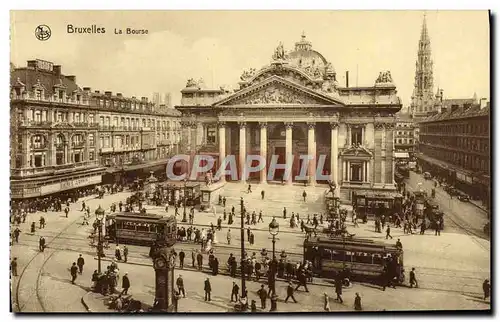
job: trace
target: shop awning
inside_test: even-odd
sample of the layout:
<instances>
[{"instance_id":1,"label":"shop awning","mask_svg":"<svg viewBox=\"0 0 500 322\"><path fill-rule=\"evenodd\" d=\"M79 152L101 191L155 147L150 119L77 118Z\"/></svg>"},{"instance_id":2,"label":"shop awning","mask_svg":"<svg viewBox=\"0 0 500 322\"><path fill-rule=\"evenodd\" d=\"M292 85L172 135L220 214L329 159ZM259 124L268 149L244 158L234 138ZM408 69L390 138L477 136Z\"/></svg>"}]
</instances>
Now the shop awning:
<instances>
[{"instance_id":1,"label":"shop awning","mask_svg":"<svg viewBox=\"0 0 500 322\"><path fill-rule=\"evenodd\" d=\"M409 158L409 154L406 152L395 152L394 155L395 158Z\"/></svg>"}]
</instances>

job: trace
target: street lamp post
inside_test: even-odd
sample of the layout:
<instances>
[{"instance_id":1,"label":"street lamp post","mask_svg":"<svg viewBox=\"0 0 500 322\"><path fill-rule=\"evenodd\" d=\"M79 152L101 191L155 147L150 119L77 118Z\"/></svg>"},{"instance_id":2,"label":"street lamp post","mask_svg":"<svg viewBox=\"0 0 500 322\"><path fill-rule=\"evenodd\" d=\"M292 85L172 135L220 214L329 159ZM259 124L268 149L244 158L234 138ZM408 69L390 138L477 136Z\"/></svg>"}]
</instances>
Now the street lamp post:
<instances>
[{"instance_id":1,"label":"street lamp post","mask_svg":"<svg viewBox=\"0 0 500 322\"><path fill-rule=\"evenodd\" d=\"M273 243L272 251L273 257L271 265L271 272L270 272L272 275L271 280L273 281L272 286L273 284L272 291L274 295L276 293L275 288L275 278L277 262L275 252L276 236L278 235L279 231L279 224L276 220L274 216L269 226L269 233L271 234L272 238L272 245Z\"/></svg>"},{"instance_id":2,"label":"street lamp post","mask_svg":"<svg viewBox=\"0 0 500 322\"><path fill-rule=\"evenodd\" d=\"M101 265L102 245L102 238L101 234L102 228L102 224L105 214L105 210L99 205L95 212L98 224L98 243L97 247L98 265L98 273L101 273Z\"/></svg>"},{"instance_id":3,"label":"street lamp post","mask_svg":"<svg viewBox=\"0 0 500 322\"><path fill-rule=\"evenodd\" d=\"M184 189L183 200L184 198L183 217L182 222L187 222L186 205L186 193L187 179L184 179Z\"/></svg>"},{"instance_id":4,"label":"street lamp post","mask_svg":"<svg viewBox=\"0 0 500 322\"><path fill-rule=\"evenodd\" d=\"M244 257L245 251L244 227L244 219L245 213L243 197L241 197L240 200L241 220L241 230L240 234L241 240L241 273L242 287L241 285L242 291L242 296L245 296L246 291L245 276L245 261Z\"/></svg>"}]
</instances>

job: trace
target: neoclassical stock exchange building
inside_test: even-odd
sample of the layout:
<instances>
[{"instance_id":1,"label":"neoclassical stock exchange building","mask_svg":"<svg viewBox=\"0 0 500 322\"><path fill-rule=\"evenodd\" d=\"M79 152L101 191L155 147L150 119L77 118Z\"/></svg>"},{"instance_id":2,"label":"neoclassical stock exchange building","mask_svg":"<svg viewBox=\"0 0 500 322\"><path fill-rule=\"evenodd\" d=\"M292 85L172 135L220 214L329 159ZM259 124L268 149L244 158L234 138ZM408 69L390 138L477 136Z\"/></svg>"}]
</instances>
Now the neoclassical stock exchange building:
<instances>
[{"instance_id":1,"label":"neoclassical stock exchange building","mask_svg":"<svg viewBox=\"0 0 500 322\"><path fill-rule=\"evenodd\" d=\"M239 180L244 180L242 169L246 155L253 154L260 155L268 161L263 171L249 174L249 180L263 183L267 182L267 172L272 155L278 155L278 164L286 164L291 170L292 176L284 178L285 184L293 184L299 174L304 159L299 155L317 156L308 164L307 179L309 185L316 185L316 168L322 154L326 158L322 171L337 185L336 193L343 199L350 199L353 192L361 193L372 192L379 194L395 192L394 173L394 144L393 132L395 121L394 115L402 106L390 73L386 71L374 76L374 85L364 87L349 87L347 71L345 87L338 83L335 68L321 54L313 49L311 44L303 34L301 40L296 43L293 51L286 53L281 43L274 51L270 64L258 69L252 68L243 72L240 78L239 89L231 92L222 89L206 89L202 81L189 80L182 92L181 106L176 107L182 113L182 141L180 145L193 154L211 155L217 160L212 171L216 172L222 159L228 155L235 155ZM284 170L277 169L274 176L276 181L282 181ZM232 180L229 175L221 180Z\"/></svg>"}]
</instances>

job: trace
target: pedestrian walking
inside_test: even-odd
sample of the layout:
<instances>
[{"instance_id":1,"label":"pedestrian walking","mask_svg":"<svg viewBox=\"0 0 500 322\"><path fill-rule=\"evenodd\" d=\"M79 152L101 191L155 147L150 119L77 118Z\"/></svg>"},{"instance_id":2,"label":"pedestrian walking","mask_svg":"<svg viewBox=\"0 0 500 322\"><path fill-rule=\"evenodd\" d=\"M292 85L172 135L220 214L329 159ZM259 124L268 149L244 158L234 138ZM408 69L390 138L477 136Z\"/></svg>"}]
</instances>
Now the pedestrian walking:
<instances>
[{"instance_id":1,"label":"pedestrian walking","mask_svg":"<svg viewBox=\"0 0 500 322\"><path fill-rule=\"evenodd\" d=\"M182 275L179 275L177 279L176 283L178 290L179 294L183 293L182 294L184 298L186 297L185 294L184 282L183 281Z\"/></svg>"},{"instance_id":2,"label":"pedestrian walking","mask_svg":"<svg viewBox=\"0 0 500 322\"><path fill-rule=\"evenodd\" d=\"M307 194L305 190L304 190L302 195L303 197L303 201L306 202L306 200Z\"/></svg>"},{"instance_id":3,"label":"pedestrian walking","mask_svg":"<svg viewBox=\"0 0 500 322\"><path fill-rule=\"evenodd\" d=\"M264 284L262 284L260 289L257 291L257 295L258 295L261 301L261 309L265 309L266 308L267 292L266 292Z\"/></svg>"},{"instance_id":4,"label":"pedestrian walking","mask_svg":"<svg viewBox=\"0 0 500 322\"><path fill-rule=\"evenodd\" d=\"M17 265L18 265L17 261L17 257L15 257L11 260L10 265L12 276L18 276L17 269Z\"/></svg>"},{"instance_id":5,"label":"pedestrian walking","mask_svg":"<svg viewBox=\"0 0 500 322\"><path fill-rule=\"evenodd\" d=\"M78 268L75 262L74 261L70 269L70 272L72 279L71 281L73 285L77 277Z\"/></svg>"},{"instance_id":6,"label":"pedestrian walking","mask_svg":"<svg viewBox=\"0 0 500 322\"><path fill-rule=\"evenodd\" d=\"M418 287L418 282L416 278L415 269L416 268L412 268L412 270L410 272L410 276L409 280L410 284L410 288L413 288L414 284L417 289Z\"/></svg>"},{"instance_id":7,"label":"pedestrian walking","mask_svg":"<svg viewBox=\"0 0 500 322\"><path fill-rule=\"evenodd\" d=\"M211 286L209 278L206 278L205 282L204 283L205 301L211 301Z\"/></svg>"},{"instance_id":8,"label":"pedestrian walking","mask_svg":"<svg viewBox=\"0 0 500 322\"><path fill-rule=\"evenodd\" d=\"M203 262L203 255L200 253L197 254L197 258L198 270L202 271L200 270L202 270Z\"/></svg>"},{"instance_id":9,"label":"pedestrian walking","mask_svg":"<svg viewBox=\"0 0 500 322\"><path fill-rule=\"evenodd\" d=\"M264 200L265 194L264 190L262 190L261 193L261 199Z\"/></svg>"},{"instance_id":10,"label":"pedestrian walking","mask_svg":"<svg viewBox=\"0 0 500 322\"><path fill-rule=\"evenodd\" d=\"M482 286L483 288L484 300L485 300L490 297L490 291L491 287L490 284L489 279L485 279Z\"/></svg>"},{"instance_id":11,"label":"pedestrian walking","mask_svg":"<svg viewBox=\"0 0 500 322\"><path fill-rule=\"evenodd\" d=\"M39 229L45 228L45 219L42 215L39 220Z\"/></svg>"},{"instance_id":12,"label":"pedestrian walking","mask_svg":"<svg viewBox=\"0 0 500 322\"><path fill-rule=\"evenodd\" d=\"M294 302L297 303L297 302L294 296L294 290L293 286L291 282L290 281L287 287L287 297L285 299L285 303L287 303L288 299L291 297Z\"/></svg>"},{"instance_id":13,"label":"pedestrian walking","mask_svg":"<svg viewBox=\"0 0 500 322\"><path fill-rule=\"evenodd\" d=\"M21 230L18 228L16 228L13 233L16 243L20 242L18 241Z\"/></svg>"},{"instance_id":14,"label":"pedestrian walking","mask_svg":"<svg viewBox=\"0 0 500 322\"><path fill-rule=\"evenodd\" d=\"M324 311L329 312L330 310L329 297L327 293L328 292L324 292Z\"/></svg>"},{"instance_id":15,"label":"pedestrian walking","mask_svg":"<svg viewBox=\"0 0 500 322\"><path fill-rule=\"evenodd\" d=\"M386 234L386 239L388 239L390 237L392 239L394 238L390 235L391 229L390 231L390 227L391 226L387 225Z\"/></svg>"},{"instance_id":16,"label":"pedestrian walking","mask_svg":"<svg viewBox=\"0 0 500 322\"><path fill-rule=\"evenodd\" d=\"M440 232L441 228L440 221L436 221L435 224L435 236L440 236Z\"/></svg>"},{"instance_id":17,"label":"pedestrian walking","mask_svg":"<svg viewBox=\"0 0 500 322\"><path fill-rule=\"evenodd\" d=\"M252 192L251 188L251 184L248 185L247 193L251 193Z\"/></svg>"},{"instance_id":18,"label":"pedestrian walking","mask_svg":"<svg viewBox=\"0 0 500 322\"><path fill-rule=\"evenodd\" d=\"M264 221L262 215L262 210L260 210L258 217L257 223L261 222L264 223Z\"/></svg>"},{"instance_id":19,"label":"pedestrian walking","mask_svg":"<svg viewBox=\"0 0 500 322\"><path fill-rule=\"evenodd\" d=\"M183 250L182 249L179 253L179 257L180 269L183 269L184 264L185 254Z\"/></svg>"},{"instance_id":20,"label":"pedestrian walking","mask_svg":"<svg viewBox=\"0 0 500 322\"><path fill-rule=\"evenodd\" d=\"M338 301L341 303L343 303L342 294L342 289L343 285L342 284L342 280L339 275L335 281L335 287L336 297L337 295L336 301Z\"/></svg>"},{"instance_id":21,"label":"pedestrian walking","mask_svg":"<svg viewBox=\"0 0 500 322\"><path fill-rule=\"evenodd\" d=\"M128 258L128 253L129 251L127 246L125 244L123 251L124 262L127 262Z\"/></svg>"},{"instance_id":22,"label":"pedestrian walking","mask_svg":"<svg viewBox=\"0 0 500 322\"><path fill-rule=\"evenodd\" d=\"M115 252L115 256L116 260L120 261L121 259L121 249L119 245L120 244L116 244Z\"/></svg>"},{"instance_id":23,"label":"pedestrian walking","mask_svg":"<svg viewBox=\"0 0 500 322\"><path fill-rule=\"evenodd\" d=\"M229 246L231 243L231 231L232 230L228 229L227 236L227 242Z\"/></svg>"},{"instance_id":24,"label":"pedestrian walking","mask_svg":"<svg viewBox=\"0 0 500 322\"><path fill-rule=\"evenodd\" d=\"M286 219L287 218L286 214L287 216L287 212L286 207L284 207L283 212L283 218Z\"/></svg>"},{"instance_id":25,"label":"pedestrian walking","mask_svg":"<svg viewBox=\"0 0 500 322\"><path fill-rule=\"evenodd\" d=\"M46 242L44 237L42 235L39 240L39 251L42 252L43 252L46 246Z\"/></svg>"},{"instance_id":26,"label":"pedestrian walking","mask_svg":"<svg viewBox=\"0 0 500 322\"><path fill-rule=\"evenodd\" d=\"M362 311L361 298L359 294L359 293L356 292L355 294L354 309L357 311Z\"/></svg>"},{"instance_id":27,"label":"pedestrian walking","mask_svg":"<svg viewBox=\"0 0 500 322\"><path fill-rule=\"evenodd\" d=\"M196 261L195 251L193 248L191 252L192 262L192 267L195 268L195 259Z\"/></svg>"},{"instance_id":28,"label":"pedestrian walking","mask_svg":"<svg viewBox=\"0 0 500 322\"><path fill-rule=\"evenodd\" d=\"M77 265L79 270L79 274L82 274L83 273L83 269L85 262L83 256L82 258L82 254L80 254L78 259L77 260Z\"/></svg>"},{"instance_id":29,"label":"pedestrian walking","mask_svg":"<svg viewBox=\"0 0 500 322\"><path fill-rule=\"evenodd\" d=\"M239 287L236 282L233 282L233 284L231 294L231 301L229 302L233 302L233 298L234 298L234 302L236 302L238 301L238 297Z\"/></svg>"},{"instance_id":30,"label":"pedestrian walking","mask_svg":"<svg viewBox=\"0 0 500 322\"><path fill-rule=\"evenodd\" d=\"M127 271L123 276L122 279L122 289L123 289L121 294L123 295L127 295L130 287L130 282Z\"/></svg>"}]
</instances>

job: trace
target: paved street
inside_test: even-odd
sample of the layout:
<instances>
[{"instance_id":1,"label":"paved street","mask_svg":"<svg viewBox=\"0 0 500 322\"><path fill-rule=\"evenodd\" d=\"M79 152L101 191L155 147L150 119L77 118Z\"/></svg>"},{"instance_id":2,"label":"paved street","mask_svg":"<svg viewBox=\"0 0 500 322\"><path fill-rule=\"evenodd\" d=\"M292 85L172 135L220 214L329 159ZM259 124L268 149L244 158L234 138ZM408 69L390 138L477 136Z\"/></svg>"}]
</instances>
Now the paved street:
<instances>
[{"instance_id":1,"label":"paved street","mask_svg":"<svg viewBox=\"0 0 500 322\"><path fill-rule=\"evenodd\" d=\"M483 227L488 221L488 214L476 206L469 202L463 202L455 198L451 198L439 185L436 189L436 201L439 205L440 209L445 213L445 231L449 227L456 231L464 233L464 230L471 234L485 238L487 238L483 231ZM410 178L406 180L408 188L414 191L418 189L418 184L422 182L422 188L430 194L431 190L434 186L434 180L425 180L421 174L410 171Z\"/></svg>"},{"instance_id":2,"label":"paved street","mask_svg":"<svg viewBox=\"0 0 500 322\"><path fill-rule=\"evenodd\" d=\"M439 237L431 233L424 235L403 235L402 229L393 229L393 240L387 241L393 243L400 237L405 249L405 266L407 270L416 267L421 290L401 288L389 291L395 293L391 301L384 301L379 288L357 284L345 293L347 306L338 306L338 310L351 309L355 290L361 292L366 306L374 309L430 309L435 303L432 299L445 296L450 309L473 308L488 308L488 303L474 302L473 297L480 296L482 281L489 276L489 242L448 227ZM12 246L12 255L19 257L19 277L15 278L13 296L23 311L79 311L84 310L80 300L90 284L90 274L98 266L94 259L95 249L90 247L88 237L92 226L81 226L82 216L80 202L71 206L70 219L59 213L44 213L48 227L33 234L28 233L30 220L21 225L20 243ZM305 188L309 196L305 203L301 197L304 187L296 186L265 185L266 197L261 201L260 186L253 185L251 194L246 194L246 186L231 183L226 185L222 193L227 199L228 212L234 204L239 215L239 196L243 195L248 212L263 210L264 222L252 227L256 241L254 245L245 244L249 253L265 248L270 252L272 246L269 238L268 225L274 214L281 226L276 247L278 253L284 248L293 262L302 260L302 243L304 236L298 228L290 229L288 220L282 218L282 207L286 204L288 219L292 211L306 218L306 213L322 212L323 206L322 195L326 187ZM132 264L124 264L131 277L135 295L151 297L152 270L147 247L129 246L130 252L129 260ZM200 285L198 291L180 306L188 311L199 307L193 301L201 302L199 308L205 310L227 310L229 286L214 290L215 302L210 304L201 303L203 273L184 270L190 285ZM217 233L218 244L213 245L221 263L221 270L225 271L225 263L230 252L239 258L239 219L237 216L232 227L223 224L223 229ZM311 286L311 292L307 297L299 293L301 305L285 310L321 310L321 296L325 286ZM348 230L357 236L385 241L385 235L374 232L373 222L369 222L355 229L349 222ZM83 276L79 276L75 285L70 284L69 267L79 254L83 253L87 264ZM122 193L99 199L92 199L87 202L93 211L100 205L107 210L110 204L125 199L128 193ZM211 213L195 213L195 227L206 228L212 221L216 226L216 217ZM177 251L183 248L186 253L186 267L191 261L190 251L200 246L189 243L177 243ZM38 239L43 233L49 245L44 253L37 253ZM215 280L220 280L221 285L230 285L230 277L216 276ZM226 234L229 227L233 233L231 245L226 245ZM107 257L112 258L115 249L112 244L106 251ZM164 209L148 207L158 213L164 213ZM216 206L217 216L222 215L222 207ZM35 220L39 219L40 214L30 215ZM326 289L332 297L333 292L331 287ZM15 291L20 278L19 292ZM174 210L171 206L168 213L173 214ZM425 291L425 296L417 295ZM321 283L329 282L316 279ZM124 269L120 263L120 271ZM27 264L26 272L22 273Z\"/></svg>"}]
</instances>

